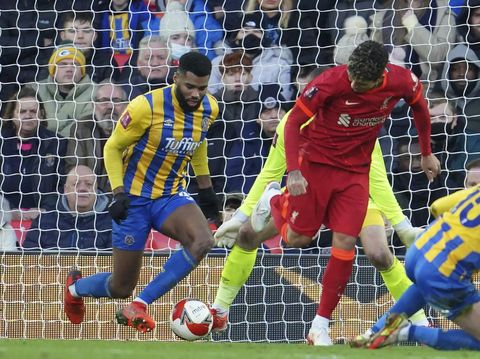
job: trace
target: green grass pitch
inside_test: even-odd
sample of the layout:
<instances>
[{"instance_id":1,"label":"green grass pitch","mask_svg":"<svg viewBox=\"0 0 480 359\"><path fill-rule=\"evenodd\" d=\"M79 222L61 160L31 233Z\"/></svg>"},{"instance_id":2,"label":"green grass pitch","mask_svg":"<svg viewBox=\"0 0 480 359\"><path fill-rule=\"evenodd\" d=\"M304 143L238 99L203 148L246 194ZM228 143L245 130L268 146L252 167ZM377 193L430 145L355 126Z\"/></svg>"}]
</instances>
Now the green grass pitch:
<instances>
[{"instance_id":1,"label":"green grass pitch","mask_svg":"<svg viewBox=\"0 0 480 359\"><path fill-rule=\"evenodd\" d=\"M185 342L151 342L129 341L102 341L80 340L76 341L58 340L0 340L0 359L88 359L118 359L122 358L151 359L163 358L168 359L228 359L232 358L247 359L259 358L264 359L306 359L329 358L334 359L345 358L392 359L396 358L409 359L423 358L427 359L478 358L478 352L461 351L455 352L443 352L424 347L394 347L378 350L352 349L345 345L337 345L330 347L311 347L300 344L288 344L220 343L198 342L191 343Z\"/></svg>"}]
</instances>

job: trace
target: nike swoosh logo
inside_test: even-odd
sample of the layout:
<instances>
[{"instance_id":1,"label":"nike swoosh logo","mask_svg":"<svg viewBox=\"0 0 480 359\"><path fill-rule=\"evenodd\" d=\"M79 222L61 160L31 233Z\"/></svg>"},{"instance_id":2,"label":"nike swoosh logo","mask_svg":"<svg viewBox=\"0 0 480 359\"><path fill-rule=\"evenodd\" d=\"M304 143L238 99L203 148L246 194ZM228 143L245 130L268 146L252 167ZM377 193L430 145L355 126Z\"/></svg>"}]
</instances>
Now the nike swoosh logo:
<instances>
[{"instance_id":1,"label":"nike swoosh logo","mask_svg":"<svg viewBox=\"0 0 480 359\"><path fill-rule=\"evenodd\" d=\"M345 103L347 105L357 105L360 103L355 102L351 102L348 100L346 100Z\"/></svg>"}]
</instances>

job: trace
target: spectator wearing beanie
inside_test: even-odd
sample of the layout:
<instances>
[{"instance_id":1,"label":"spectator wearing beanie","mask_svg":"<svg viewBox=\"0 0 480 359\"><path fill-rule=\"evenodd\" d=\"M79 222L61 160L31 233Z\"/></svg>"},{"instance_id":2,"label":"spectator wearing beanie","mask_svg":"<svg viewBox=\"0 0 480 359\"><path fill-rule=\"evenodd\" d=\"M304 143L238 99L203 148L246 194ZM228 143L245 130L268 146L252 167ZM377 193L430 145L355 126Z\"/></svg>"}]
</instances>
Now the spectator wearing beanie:
<instances>
[{"instance_id":1,"label":"spectator wearing beanie","mask_svg":"<svg viewBox=\"0 0 480 359\"><path fill-rule=\"evenodd\" d=\"M222 27L218 22L211 14L204 0L187 0L184 5L177 1L158 0L158 10L164 12L163 18L154 17L149 21L141 23L147 33L162 35L163 33L168 35L163 38L166 42L171 35L185 32L185 28L188 28L189 33L193 33L193 43L191 46L195 48L201 53L209 57L211 60L223 52L223 47L222 43L224 35L224 31ZM168 5L164 4L168 2Z\"/></svg>"},{"instance_id":2,"label":"spectator wearing beanie","mask_svg":"<svg viewBox=\"0 0 480 359\"><path fill-rule=\"evenodd\" d=\"M188 17L187 13L183 10L183 6L177 2L171 2L167 8L167 11L164 15L160 24L159 33L162 40L166 42L169 49L172 60L172 65L176 66L180 57L184 54L191 51L195 46L195 37L196 35L194 25Z\"/></svg>"},{"instance_id":3,"label":"spectator wearing beanie","mask_svg":"<svg viewBox=\"0 0 480 359\"><path fill-rule=\"evenodd\" d=\"M338 41L335 47L334 54L334 61L336 65L342 65L348 63L348 59L352 53L355 48L360 44L369 39L367 33L368 26L367 22L363 17L359 16L351 16L345 20L344 25L345 33Z\"/></svg>"},{"instance_id":4,"label":"spectator wearing beanie","mask_svg":"<svg viewBox=\"0 0 480 359\"><path fill-rule=\"evenodd\" d=\"M44 102L48 124L48 129L65 137L69 136L71 124L77 119L93 114L92 96L94 89L93 84L89 76L86 74L85 67L86 60L82 52L71 44L64 44L56 49L51 56L48 63L49 76L38 84L38 93Z\"/></svg>"}]
</instances>

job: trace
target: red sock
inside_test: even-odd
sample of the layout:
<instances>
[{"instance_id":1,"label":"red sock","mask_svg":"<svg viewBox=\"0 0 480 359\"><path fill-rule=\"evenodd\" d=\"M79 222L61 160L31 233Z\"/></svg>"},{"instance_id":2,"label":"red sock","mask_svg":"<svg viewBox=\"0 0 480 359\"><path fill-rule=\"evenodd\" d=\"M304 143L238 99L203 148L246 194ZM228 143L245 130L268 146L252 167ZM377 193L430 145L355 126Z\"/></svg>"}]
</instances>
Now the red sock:
<instances>
[{"instance_id":1,"label":"red sock","mask_svg":"<svg viewBox=\"0 0 480 359\"><path fill-rule=\"evenodd\" d=\"M317 315L330 319L332 314L340 299L349 280L351 274L355 250L349 251L336 248L332 248L331 256L329 260L325 271L323 275L322 284L322 292L319 305L317 309Z\"/></svg>"}]
</instances>

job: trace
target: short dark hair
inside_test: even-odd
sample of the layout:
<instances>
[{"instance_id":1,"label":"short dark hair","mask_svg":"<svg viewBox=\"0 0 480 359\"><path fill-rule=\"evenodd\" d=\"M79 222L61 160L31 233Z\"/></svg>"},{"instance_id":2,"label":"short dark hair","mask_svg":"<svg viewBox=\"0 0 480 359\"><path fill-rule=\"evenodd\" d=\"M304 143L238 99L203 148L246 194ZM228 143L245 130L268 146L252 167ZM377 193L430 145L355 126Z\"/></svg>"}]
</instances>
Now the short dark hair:
<instances>
[{"instance_id":1,"label":"short dark hair","mask_svg":"<svg viewBox=\"0 0 480 359\"><path fill-rule=\"evenodd\" d=\"M361 79L367 81L377 81L382 75L388 62L388 53L383 44L370 40L369 40L362 43L355 48L348 61L348 70L352 77L356 79Z\"/></svg>"},{"instance_id":2,"label":"short dark hair","mask_svg":"<svg viewBox=\"0 0 480 359\"><path fill-rule=\"evenodd\" d=\"M89 11L74 11L76 12L70 11L72 12L66 12L61 15L59 20L60 30L64 30L66 22L72 22L76 21L85 22L91 23L93 26L94 18L94 13Z\"/></svg>"},{"instance_id":3,"label":"short dark hair","mask_svg":"<svg viewBox=\"0 0 480 359\"><path fill-rule=\"evenodd\" d=\"M179 66L177 71L182 73L191 72L195 75L199 77L209 76L211 74L212 66L211 62L208 57L197 52L191 51L181 56L179 60Z\"/></svg>"}]
</instances>

